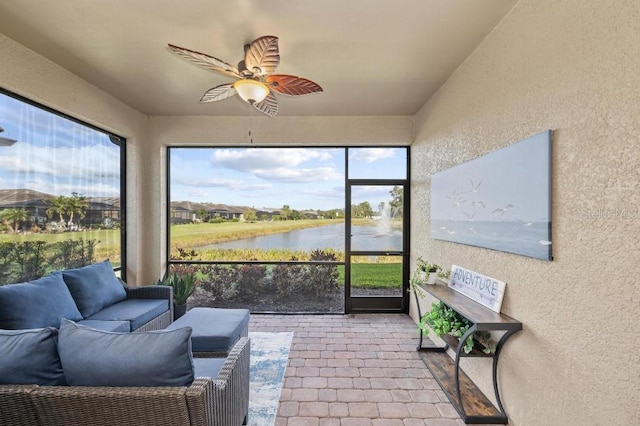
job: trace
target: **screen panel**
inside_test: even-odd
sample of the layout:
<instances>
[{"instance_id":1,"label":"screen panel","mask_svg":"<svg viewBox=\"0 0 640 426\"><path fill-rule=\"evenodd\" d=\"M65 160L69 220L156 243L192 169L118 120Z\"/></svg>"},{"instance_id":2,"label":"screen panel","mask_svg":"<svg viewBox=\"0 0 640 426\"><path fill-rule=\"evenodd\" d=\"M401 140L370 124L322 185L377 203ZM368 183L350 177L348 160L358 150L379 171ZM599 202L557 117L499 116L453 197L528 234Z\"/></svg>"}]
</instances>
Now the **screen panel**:
<instances>
[{"instance_id":1,"label":"screen panel","mask_svg":"<svg viewBox=\"0 0 640 426\"><path fill-rule=\"evenodd\" d=\"M44 275L53 270L73 268L108 259L115 268L121 267L123 261L124 209L124 167L125 143L124 139L6 91L0 90L0 159L0 285L30 280Z\"/></svg>"}]
</instances>

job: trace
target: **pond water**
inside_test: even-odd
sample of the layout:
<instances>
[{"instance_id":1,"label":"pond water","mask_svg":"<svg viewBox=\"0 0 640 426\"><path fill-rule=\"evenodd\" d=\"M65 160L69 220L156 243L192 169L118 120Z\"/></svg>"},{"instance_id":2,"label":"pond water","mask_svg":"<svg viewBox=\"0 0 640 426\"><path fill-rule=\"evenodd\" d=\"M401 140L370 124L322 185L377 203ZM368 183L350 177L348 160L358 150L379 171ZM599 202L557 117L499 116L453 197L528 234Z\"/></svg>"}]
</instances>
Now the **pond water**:
<instances>
[{"instance_id":1,"label":"pond water","mask_svg":"<svg viewBox=\"0 0 640 426\"><path fill-rule=\"evenodd\" d=\"M208 245L200 248L229 248L276 249L287 248L293 250L311 251L317 249L332 249L344 251L345 247L345 223L333 225L302 229L283 233L238 240L222 243ZM400 251L402 247L402 233L398 231L390 231L380 232L380 228L375 226L357 226L353 228L352 243L352 250L391 251Z\"/></svg>"}]
</instances>

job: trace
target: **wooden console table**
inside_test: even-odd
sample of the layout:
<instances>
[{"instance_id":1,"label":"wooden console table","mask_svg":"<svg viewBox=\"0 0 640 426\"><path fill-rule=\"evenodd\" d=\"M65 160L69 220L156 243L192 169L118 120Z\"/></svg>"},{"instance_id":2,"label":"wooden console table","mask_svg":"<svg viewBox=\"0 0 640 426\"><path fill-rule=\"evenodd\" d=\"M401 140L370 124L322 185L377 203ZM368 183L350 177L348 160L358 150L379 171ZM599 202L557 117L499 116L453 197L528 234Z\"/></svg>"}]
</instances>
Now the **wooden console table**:
<instances>
[{"instance_id":1,"label":"wooden console table","mask_svg":"<svg viewBox=\"0 0 640 426\"><path fill-rule=\"evenodd\" d=\"M482 305L442 284L418 286L422 290L438 299L473 323L469 329L459 341L463 342L476 331L505 331L497 344L494 353L488 354L475 350L468 354L463 353L463 345L445 335L441 336L447 343L443 346L422 347L423 333L420 333L420 340L417 350L426 365L466 424L508 424L508 419L500 398L497 380L498 359L502 349L508 338L522 329L522 323L503 314L497 313ZM460 357L486 357L493 358L492 379L497 407L491 402L459 367ZM454 360L445 352L451 347L456 353ZM414 289L415 298L417 303L419 296ZM418 302L418 315L422 318Z\"/></svg>"}]
</instances>

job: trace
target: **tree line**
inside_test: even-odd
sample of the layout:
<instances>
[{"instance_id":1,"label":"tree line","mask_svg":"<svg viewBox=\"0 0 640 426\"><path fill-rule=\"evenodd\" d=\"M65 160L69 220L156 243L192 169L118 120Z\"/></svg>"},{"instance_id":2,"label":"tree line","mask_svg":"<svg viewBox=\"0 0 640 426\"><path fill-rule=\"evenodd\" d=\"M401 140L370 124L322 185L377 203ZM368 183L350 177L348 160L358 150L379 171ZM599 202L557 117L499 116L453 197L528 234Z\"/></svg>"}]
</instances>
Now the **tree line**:
<instances>
[{"instance_id":1,"label":"tree line","mask_svg":"<svg viewBox=\"0 0 640 426\"><path fill-rule=\"evenodd\" d=\"M309 214L291 208L288 204L284 204L278 215L274 215L258 214L257 210L253 209L246 210L243 214L245 221L252 222L270 220L290 220L313 219ZM367 200L358 204L351 205L351 216L355 218L371 218L378 212L380 215L386 206L384 202L379 203L377 212L374 210ZM394 186L390 192L391 198L389 205L394 217L403 218L403 208L404 200L402 186ZM318 210L316 212L318 218L328 219L345 218L345 213L344 209L331 209L326 211ZM203 208L196 211L196 216L202 224L212 219L209 212Z\"/></svg>"}]
</instances>

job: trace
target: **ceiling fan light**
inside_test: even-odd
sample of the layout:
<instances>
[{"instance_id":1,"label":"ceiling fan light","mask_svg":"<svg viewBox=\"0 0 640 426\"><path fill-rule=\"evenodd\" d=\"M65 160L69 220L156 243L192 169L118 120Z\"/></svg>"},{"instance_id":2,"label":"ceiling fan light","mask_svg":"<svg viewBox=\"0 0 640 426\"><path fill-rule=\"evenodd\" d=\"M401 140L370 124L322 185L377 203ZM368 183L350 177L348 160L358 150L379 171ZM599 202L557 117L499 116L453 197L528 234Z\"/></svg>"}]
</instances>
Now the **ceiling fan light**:
<instances>
[{"instance_id":1,"label":"ceiling fan light","mask_svg":"<svg viewBox=\"0 0 640 426\"><path fill-rule=\"evenodd\" d=\"M266 85L259 81L251 79L241 79L236 81L233 85L234 88L238 93L242 99L251 104L258 103L264 100L269 93L269 89Z\"/></svg>"}]
</instances>

